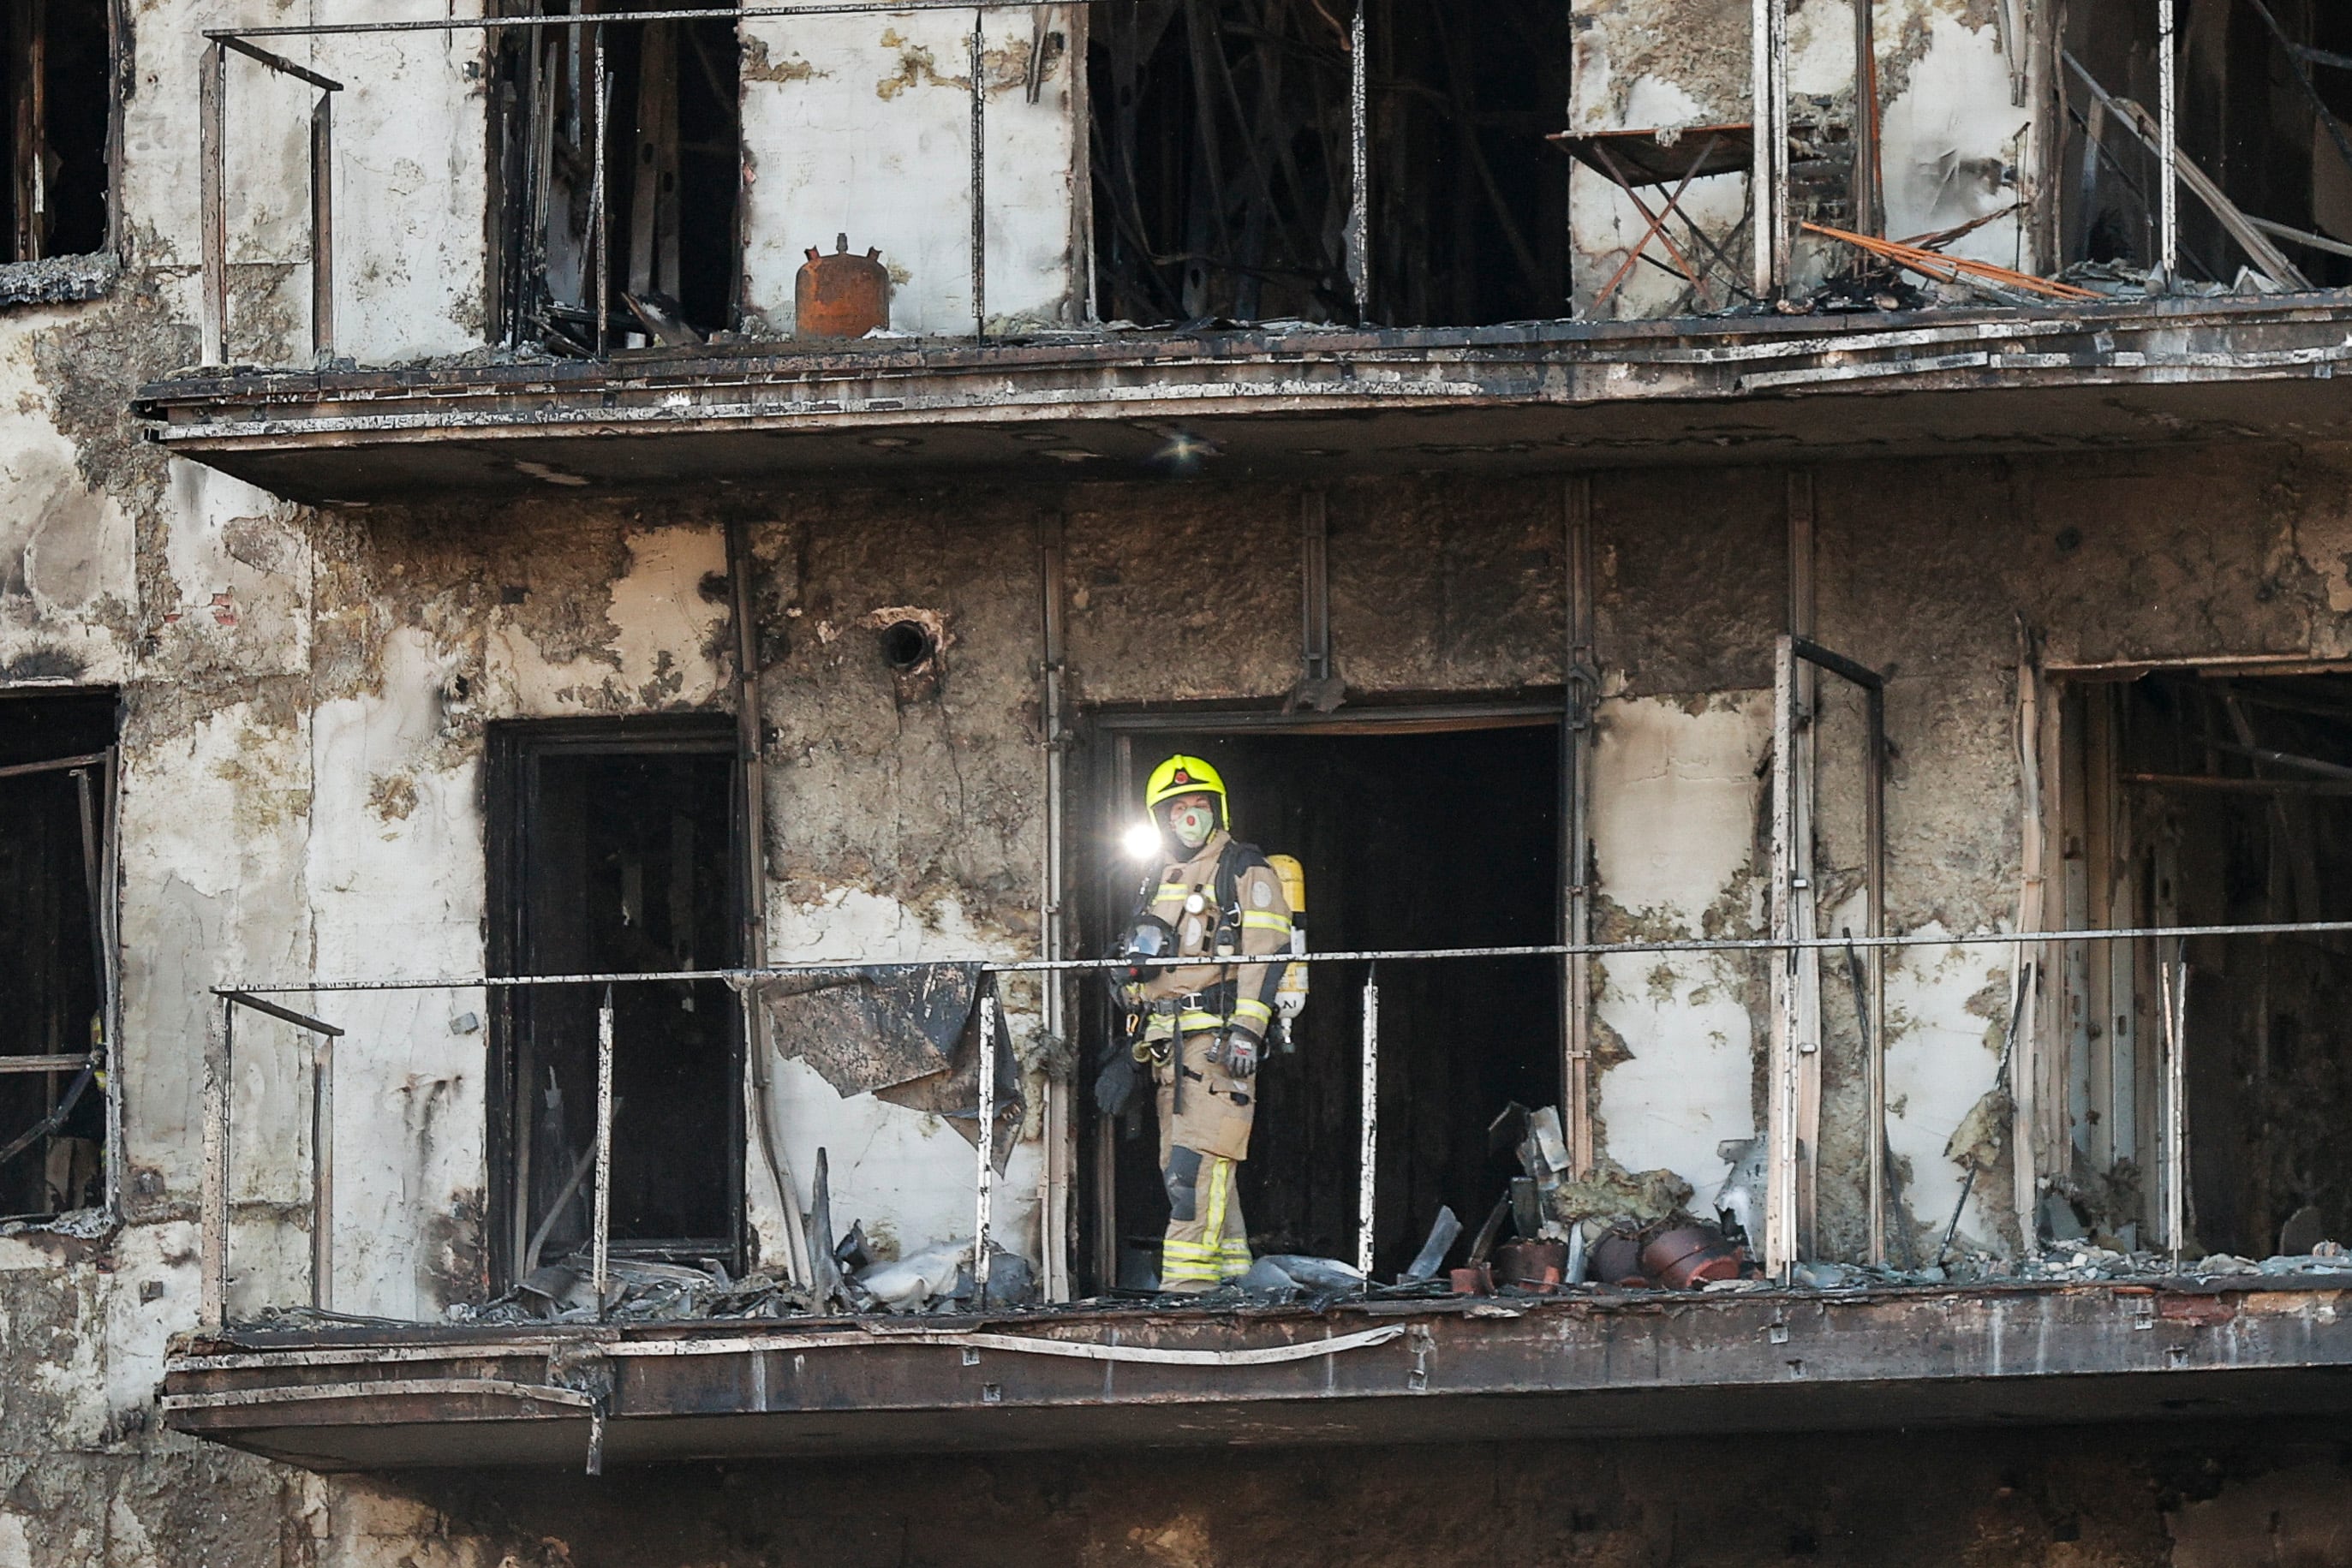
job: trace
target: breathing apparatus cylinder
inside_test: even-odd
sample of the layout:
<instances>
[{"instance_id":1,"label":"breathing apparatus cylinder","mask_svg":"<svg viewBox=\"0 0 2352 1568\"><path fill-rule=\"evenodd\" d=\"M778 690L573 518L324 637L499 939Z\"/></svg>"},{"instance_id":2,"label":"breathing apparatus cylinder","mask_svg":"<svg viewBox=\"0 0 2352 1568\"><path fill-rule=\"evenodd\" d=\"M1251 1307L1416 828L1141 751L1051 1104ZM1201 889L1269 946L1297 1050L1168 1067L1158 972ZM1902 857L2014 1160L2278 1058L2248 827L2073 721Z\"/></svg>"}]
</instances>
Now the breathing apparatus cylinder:
<instances>
[{"instance_id":1,"label":"breathing apparatus cylinder","mask_svg":"<svg viewBox=\"0 0 2352 1568\"><path fill-rule=\"evenodd\" d=\"M1275 853L1266 859L1279 880L1291 915L1290 953L1302 956L1307 952L1305 930L1307 907L1303 865L1295 856ZM1286 1055L1297 1051L1293 1031L1296 1019L1301 1015L1309 991L1309 966L1295 962L1286 966L1276 997L1276 1012L1280 1023L1280 1050Z\"/></svg>"}]
</instances>

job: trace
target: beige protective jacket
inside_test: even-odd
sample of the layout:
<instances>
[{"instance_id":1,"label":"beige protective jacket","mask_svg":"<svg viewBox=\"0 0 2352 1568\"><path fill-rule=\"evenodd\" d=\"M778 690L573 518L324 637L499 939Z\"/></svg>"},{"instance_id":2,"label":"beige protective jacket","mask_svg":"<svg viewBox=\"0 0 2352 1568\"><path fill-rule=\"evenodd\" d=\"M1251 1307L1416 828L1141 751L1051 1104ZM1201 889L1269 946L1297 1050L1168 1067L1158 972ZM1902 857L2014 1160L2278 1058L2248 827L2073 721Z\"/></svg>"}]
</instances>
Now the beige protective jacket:
<instances>
[{"instance_id":1,"label":"beige protective jacket","mask_svg":"<svg viewBox=\"0 0 2352 1568\"><path fill-rule=\"evenodd\" d=\"M1209 959L1161 970L1136 988L1144 1001L1154 1006L1144 1033L1149 1040L1174 1041L1168 1059L1153 1068L1164 1157L1171 1145L1232 1160L1245 1160L1255 1114L1255 1080L1234 1078L1221 1062L1209 1061L1213 1046L1227 1030L1262 1041L1273 1018L1273 1004L1286 965L1264 956L1288 952L1292 917L1278 876L1254 847L1235 843L1222 829L1187 862L1164 868L1150 894L1149 910L1177 932L1177 956ZM1220 907L1218 867L1231 847L1232 907ZM1261 961L1217 962L1222 940L1230 957Z\"/></svg>"}]
</instances>

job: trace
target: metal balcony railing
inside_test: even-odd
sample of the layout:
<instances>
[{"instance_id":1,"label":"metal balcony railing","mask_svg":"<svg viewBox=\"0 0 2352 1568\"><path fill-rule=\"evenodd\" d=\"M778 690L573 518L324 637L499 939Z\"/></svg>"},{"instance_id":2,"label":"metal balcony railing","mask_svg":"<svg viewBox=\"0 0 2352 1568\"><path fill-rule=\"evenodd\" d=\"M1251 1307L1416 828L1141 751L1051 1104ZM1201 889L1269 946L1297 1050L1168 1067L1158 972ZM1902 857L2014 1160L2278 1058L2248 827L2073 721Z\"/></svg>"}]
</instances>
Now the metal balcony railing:
<instances>
[{"instance_id":1,"label":"metal balcony railing","mask_svg":"<svg viewBox=\"0 0 2352 1568\"><path fill-rule=\"evenodd\" d=\"M2158 1205L2160 1242L2178 1260L2184 1243L2186 966L2180 953L2189 939L2352 934L2352 920L2239 925L1790 938L1744 937L1307 954L1288 962L1370 966L1358 997L1360 1050L1358 1269L1370 1277L1377 1216L1373 1179L1380 1151L1380 967L1473 959L1587 960L1650 956L1834 953L1856 967L1862 950L2001 946L2014 951L2013 988L2026 990L2053 971L2038 952L2081 943L2152 942L2158 945ZM222 1009L218 1055L208 1064L203 1247L205 1316L215 1325L226 1322L229 1287L230 1084L237 1016L247 1010L292 1025L310 1036L310 1306L331 1309L336 1223L333 1114L336 1050L348 1036L343 1028L274 998L303 996L313 1009L329 1011L331 998L360 994L441 990L491 993L520 988L588 988L599 990L591 1270L601 1315L610 1284L615 987L684 982L726 982L747 1000L761 982L868 968L865 964L815 963L734 969L517 977L478 977L218 987L213 992ZM975 1287L987 1290L997 1178L993 1159L999 1002L992 984L979 991L978 1136L971 1176ZM1025 973L1060 978L1130 966L1132 959L1103 958L975 964L989 977ZM1800 1151L1794 1129L1776 1122L1769 1134L1768 1186L1793 1190ZM1799 1259L1793 1225L1768 1228L1767 1271L1787 1285ZM1999 1074L2006 1081L2019 1040L2019 1009L2012 1008ZM1860 1031L1865 1051L1883 1052L1884 1037L1873 1021Z\"/></svg>"}]
</instances>

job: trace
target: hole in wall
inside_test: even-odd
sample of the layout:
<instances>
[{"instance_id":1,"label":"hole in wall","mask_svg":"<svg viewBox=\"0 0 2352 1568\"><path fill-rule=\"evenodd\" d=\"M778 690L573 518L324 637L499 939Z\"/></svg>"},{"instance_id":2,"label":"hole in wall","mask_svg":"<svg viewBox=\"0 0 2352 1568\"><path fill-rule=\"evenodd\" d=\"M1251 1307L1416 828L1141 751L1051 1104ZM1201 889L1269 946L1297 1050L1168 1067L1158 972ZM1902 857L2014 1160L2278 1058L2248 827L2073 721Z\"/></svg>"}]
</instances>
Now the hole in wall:
<instances>
[{"instance_id":1,"label":"hole in wall","mask_svg":"<svg viewBox=\"0 0 2352 1568\"><path fill-rule=\"evenodd\" d=\"M885 625L879 634L881 649L886 661L893 670L902 672L911 671L929 661L939 650L935 634L921 623L909 620L899 620Z\"/></svg>"}]
</instances>

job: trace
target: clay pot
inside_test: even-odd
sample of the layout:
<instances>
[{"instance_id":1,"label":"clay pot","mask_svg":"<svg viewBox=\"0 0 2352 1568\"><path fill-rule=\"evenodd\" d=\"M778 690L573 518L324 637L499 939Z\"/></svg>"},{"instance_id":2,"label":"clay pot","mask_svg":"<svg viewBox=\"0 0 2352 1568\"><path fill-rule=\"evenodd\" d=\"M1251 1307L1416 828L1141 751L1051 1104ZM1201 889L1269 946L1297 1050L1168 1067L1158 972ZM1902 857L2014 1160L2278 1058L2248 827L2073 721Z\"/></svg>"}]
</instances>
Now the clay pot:
<instances>
[{"instance_id":1,"label":"clay pot","mask_svg":"<svg viewBox=\"0 0 2352 1568\"><path fill-rule=\"evenodd\" d=\"M1739 1272L1738 1254L1717 1226L1696 1225L1676 1228L1660 1234L1641 1249L1640 1263L1643 1272L1669 1290L1691 1290L1714 1281L1738 1279Z\"/></svg>"},{"instance_id":2,"label":"clay pot","mask_svg":"<svg viewBox=\"0 0 2352 1568\"><path fill-rule=\"evenodd\" d=\"M1510 1242L1496 1249L1495 1263L1496 1274L1499 1283L1534 1289L1557 1289L1564 1276L1568 1249L1564 1242L1545 1240Z\"/></svg>"},{"instance_id":3,"label":"clay pot","mask_svg":"<svg viewBox=\"0 0 2352 1568\"><path fill-rule=\"evenodd\" d=\"M1611 1234L1595 1244L1591 1254L1591 1278L1597 1282L1643 1287L1651 1283L1641 1269L1641 1248L1632 1238Z\"/></svg>"}]
</instances>

